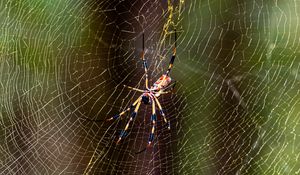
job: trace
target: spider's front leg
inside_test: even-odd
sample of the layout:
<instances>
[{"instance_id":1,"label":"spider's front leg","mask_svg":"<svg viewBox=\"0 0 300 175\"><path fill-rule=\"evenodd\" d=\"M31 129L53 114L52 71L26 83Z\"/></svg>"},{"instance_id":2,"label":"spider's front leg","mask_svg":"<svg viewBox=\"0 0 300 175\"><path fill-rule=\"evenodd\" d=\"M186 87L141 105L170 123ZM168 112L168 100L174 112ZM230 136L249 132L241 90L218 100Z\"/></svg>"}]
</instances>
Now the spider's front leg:
<instances>
[{"instance_id":1,"label":"spider's front leg","mask_svg":"<svg viewBox=\"0 0 300 175\"><path fill-rule=\"evenodd\" d=\"M157 118L155 106L155 101L154 101L152 96L151 95L152 101L152 113L151 117L152 127L150 135L149 134L148 145L147 144L148 148L150 146L154 139L154 135L156 124Z\"/></svg>"},{"instance_id":2,"label":"spider's front leg","mask_svg":"<svg viewBox=\"0 0 300 175\"><path fill-rule=\"evenodd\" d=\"M156 102L160 110L160 114L163 116L164 122L168 125L168 129L170 129L170 123L166 118L166 117L165 113L164 113L161 105L157 97L155 95L154 97Z\"/></svg>"},{"instance_id":3,"label":"spider's front leg","mask_svg":"<svg viewBox=\"0 0 300 175\"><path fill-rule=\"evenodd\" d=\"M106 119L106 121L115 120L122 116L123 115L127 112L128 112L137 104L140 99L141 101L141 97L139 97L132 105L125 110L118 114L113 116L113 117Z\"/></svg>"},{"instance_id":4,"label":"spider's front leg","mask_svg":"<svg viewBox=\"0 0 300 175\"><path fill-rule=\"evenodd\" d=\"M135 109L131 114L131 116L124 129L125 130L122 130L119 137L117 141L117 145L121 140L121 139L125 137L127 135L127 131L129 127L130 122L133 121L134 117L135 118L141 104L141 96L140 98L139 96L138 101L136 105Z\"/></svg>"}]
</instances>

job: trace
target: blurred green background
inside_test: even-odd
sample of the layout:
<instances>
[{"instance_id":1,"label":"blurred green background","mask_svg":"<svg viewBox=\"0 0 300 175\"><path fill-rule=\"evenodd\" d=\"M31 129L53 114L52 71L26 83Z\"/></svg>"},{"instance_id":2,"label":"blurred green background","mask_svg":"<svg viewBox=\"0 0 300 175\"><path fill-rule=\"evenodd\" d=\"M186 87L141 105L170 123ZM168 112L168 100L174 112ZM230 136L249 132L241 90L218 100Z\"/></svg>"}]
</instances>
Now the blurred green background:
<instances>
[{"instance_id":1,"label":"blurred green background","mask_svg":"<svg viewBox=\"0 0 300 175\"><path fill-rule=\"evenodd\" d=\"M0 2L0 135L0 172L6 174L214 174L299 174L300 139L299 52L300 25L299 2L295 0L281 1L233 1L209 0L189 1L169 0L145 2L138 1L52 0L7 0ZM154 82L166 69L172 52L175 27L177 31L177 55L171 75L177 82L174 93L159 98L172 124L169 132L159 120L154 146L139 154L135 153L145 147L150 130L150 106L142 106L134 123L130 128L130 133L119 146L115 144L115 140L126 121L104 122L92 122L87 119L104 119L116 114L126 108L139 94L124 88L123 84L144 88L142 61L140 57L142 40L141 35L145 33L146 56L151 77L150 81Z\"/></svg>"}]
</instances>

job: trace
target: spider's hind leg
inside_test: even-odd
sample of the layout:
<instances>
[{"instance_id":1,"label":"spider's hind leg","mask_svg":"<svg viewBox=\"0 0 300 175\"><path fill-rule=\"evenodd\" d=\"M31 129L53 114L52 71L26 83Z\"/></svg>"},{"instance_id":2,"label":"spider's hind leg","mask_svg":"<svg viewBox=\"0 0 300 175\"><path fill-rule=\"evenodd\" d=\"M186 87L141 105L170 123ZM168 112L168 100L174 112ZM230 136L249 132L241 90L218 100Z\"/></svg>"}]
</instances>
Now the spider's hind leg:
<instances>
[{"instance_id":1,"label":"spider's hind leg","mask_svg":"<svg viewBox=\"0 0 300 175\"><path fill-rule=\"evenodd\" d=\"M144 34L143 32L142 39L142 49L141 58L143 61L143 66L144 70L145 74L144 72L145 78L145 83L146 89L150 90L149 89L149 87L148 83L149 85L148 81L149 83L148 76L148 67L147 60L145 58L145 54L144 39Z\"/></svg>"},{"instance_id":2,"label":"spider's hind leg","mask_svg":"<svg viewBox=\"0 0 300 175\"><path fill-rule=\"evenodd\" d=\"M162 94L166 94L170 93L174 90L176 83L176 81L175 81L172 83L167 87L163 89L161 89L161 91L157 93L158 95L158 96Z\"/></svg>"},{"instance_id":3,"label":"spider's hind leg","mask_svg":"<svg viewBox=\"0 0 300 175\"><path fill-rule=\"evenodd\" d=\"M175 61L176 56L177 42L176 44L177 38L177 34L175 29L174 32L175 36L174 41L175 39L174 44L173 53L170 60L168 69L165 74L168 75L169 75L170 72L173 66L174 61Z\"/></svg>"}]
</instances>

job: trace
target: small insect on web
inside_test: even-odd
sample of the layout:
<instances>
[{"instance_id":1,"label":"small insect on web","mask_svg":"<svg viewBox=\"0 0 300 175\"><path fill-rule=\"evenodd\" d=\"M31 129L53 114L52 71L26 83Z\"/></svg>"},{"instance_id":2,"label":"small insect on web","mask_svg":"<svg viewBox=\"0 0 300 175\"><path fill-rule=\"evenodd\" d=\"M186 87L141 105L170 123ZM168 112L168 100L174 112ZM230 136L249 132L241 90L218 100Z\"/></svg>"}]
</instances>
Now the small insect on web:
<instances>
[{"instance_id":1,"label":"small insect on web","mask_svg":"<svg viewBox=\"0 0 300 175\"><path fill-rule=\"evenodd\" d=\"M159 101L158 98L161 95L171 93L174 88L177 82L171 78L169 74L173 66L174 61L176 56L176 41L177 39L176 30L173 31L175 36L173 53L171 57L167 71L149 88L148 71L148 67L147 62L145 58L144 39L144 32L142 37L142 45L143 49L141 55L141 59L143 60L143 64L145 79L145 89L140 89L124 85L126 87L133 91L137 91L143 93L131 104L132 105L120 113L110 118L106 119L106 121L116 120L128 112L131 112L130 118L118 137L117 144L128 134L127 131L131 122L133 121L136 116L141 104L152 105L152 109L151 122L152 128L148 140L147 147L151 146L153 142L155 136L155 132L157 120L156 109L156 104L159 109L160 113L164 121L167 125L168 129L170 129L170 123L167 118ZM89 120L92 121L103 121L101 120ZM143 150L139 152L138 153L142 152Z\"/></svg>"}]
</instances>

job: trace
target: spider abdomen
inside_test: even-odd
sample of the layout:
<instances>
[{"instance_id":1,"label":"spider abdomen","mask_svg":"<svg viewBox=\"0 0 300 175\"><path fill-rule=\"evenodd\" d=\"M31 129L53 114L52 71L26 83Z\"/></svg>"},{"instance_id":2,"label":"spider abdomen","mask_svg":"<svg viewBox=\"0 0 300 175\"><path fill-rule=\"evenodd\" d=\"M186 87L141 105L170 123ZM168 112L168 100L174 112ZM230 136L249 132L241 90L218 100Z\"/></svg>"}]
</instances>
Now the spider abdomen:
<instances>
[{"instance_id":1,"label":"spider abdomen","mask_svg":"<svg viewBox=\"0 0 300 175\"><path fill-rule=\"evenodd\" d=\"M166 87L170 84L172 80L170 76L168 76L165 74L161 76L153 85L154 88L152 89L158 90L162 89Z\"/></svg>"}]
</instances>

